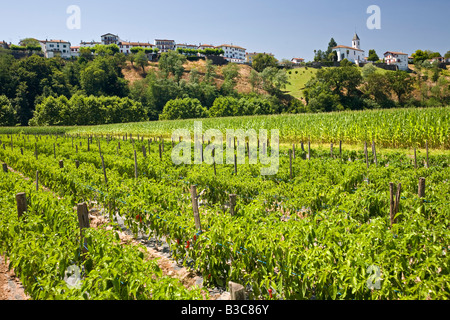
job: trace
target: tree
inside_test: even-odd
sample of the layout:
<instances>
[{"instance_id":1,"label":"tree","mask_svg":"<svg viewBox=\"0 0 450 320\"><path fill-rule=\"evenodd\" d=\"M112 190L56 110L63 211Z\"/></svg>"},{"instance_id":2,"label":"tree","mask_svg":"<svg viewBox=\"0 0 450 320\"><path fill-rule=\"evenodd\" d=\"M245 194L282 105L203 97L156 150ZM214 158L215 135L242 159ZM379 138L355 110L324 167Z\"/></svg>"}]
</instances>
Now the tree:
<instances>
[{"instance_id":1,"label":"tree","mask_svg":"<svg viewBox=\"0 0 450 320\"><path fill-rule=\"evenodd\" d=\"M21 45L19 46L29 47L27 46L41 47L40 44L40 43L37 39L33 38L25 38L21 40L20 40L19 44Z\"/></svg>"},{"instance_id":2,"label":"tree","mask_svg":"<svg viewBox=\"0 0 450 320\"><path fill-rule=\"evenodd\" d=\"M165 106L162 113L159 118L161 120L170 120L185 119L204 118L208 116L208 110L201 105L198 99L185 98L183 99L177 99L168 101Z\"/></svg>"},{"instance_id":3,"label":"tree","mask_svg":"<svg viewBox=\"0 0 450 320\"><path fill-rule=\"evenodd\" d=\"M281 93L281 89L284 89L289 82L288 77L285 71L274 67L268 67L262 72L260 74L262 81L263 89L267 91L272 94L278 95Z\"/></svg>"},{"instance_id":4,"label":"tree","mask_svg":"<svg viewBox=\"0 0 450 320\"><path fill-rule=\"evenodd\" d=\"M292 68L293 64L293 62L287 59L282 59L280 63L280 65L284 66L286 68Z\"/></svg>"},{"instance_id":5,"label":"tree","mask_svg":"<svg viewBox=\"0 0 450 320\"><path fill-rule=\"evenodd\" d=\"M254 57L252 64L252 67L258 72L262 72L265 68L270 67L276 67L278 64L278 62L272 55L260 53Z\"/></svg>"},{"instance_id":6,"label":"tree","mask_svg":"<svg viewBox=\"0 0 450 320\"><path fill-rule=\"evenodd\" d=\"M180 79L184 72L184 68L183 64L187 61L185 56L180 54L175 51L170 50L167 52L162 53L159 62L159 66L160 70L164 72L168 75L168 74L172 74L175 78L178 83Z\"/></svg>"},{"instance_id":7,"label":"tree","mask_svg":"<svg viewBox=\"0 0 450 320\"><path fill-rule=\"evenodd\" d=\"M377 68L371 63L365 64L361 71L362 76L365 81L369 76L377 71Z\"/></svg>"},{"instance_id":8,"label":"tree","mask_svg":"<svg viewBox=\"0 0 450 320\"><path fill-rule=\"evenodd\" d=\"M326 53L327 57L332 53L332 49L337 46L337 42L333 39L335 38L331 38L329 43L328 46Z\"/></svg>"},{"instance_id":9,"label":"tree","mask_svg":"<svg viewBox=\"0 0 450 320\"><path fill-rule=\"evenodd\" d=\"M422 62L426 60L430 59L429 55L428 53L421 50L416 50L416 52L412 54L412 56L414 59L414 63L418 62Z\"/></svg>"},{"instance_id":10,"label":"tree","mask_svg":"<svg viewBox=\"0 0 450 320\"><path fill-rule=\"evenodd\" d=\"M0 95L0 126L14 126L16 121L16 113L9 99L4 95Z\"/></svg>"},{"instance_id":11,"label":"tree","mask_svg":"<svg viewBox=\"0 0 450 320\"><path fill-rule=\"evenodd\" d=\"M370 61L375 62L379 60L379 56L377 55L375 50L374 49L370 49L372 50L369 50L369 54L368 61Z\"/></svg>"},{"instance_id":12,"label":"tree","mask_svg":"<svg viewBox=\"0 0 450 320\"><path fill-rule=\"evenodd\" d=\"M450 51L447 51L447 52L444 56L445 59L450 59Z\"/></svg>"},{"instance_id":13,"label":"tree","mask_svg":"<svg viewBox=\"0 0 450 320\"><path fill-rule=\"evenodd\" d=\"M147 56L144 52L143 50L137 53L135 57L135 63L142 68L142 69L145 74L145 66L149 65L148 64L148 60Z\"/></svg>"},{"instance_id":14,"label":"tree","mask_svg":"<svg viewBox=\"0 0 450 320\"><path fill-rule=\"evenodd\" d=\"M250 72L249 81L252 87L252 90L255 91L256 89L260 89L262 85L262 79L259 73L253 69Z\"/></svg>"},{"instance_id":15,"label":"tree","mask_svg":"<svg viewBox=\"0 0 450 320\"><path fill-rule=\"evenodd\" d=\"M238 114L239 102L236 98L228 96L221 96L216 99L215 100L212 106L209 111L210 118L211 117L224 117L235 116Z\"/></svg>"},{"instance_id":16,"label":"tree","mask_svg":"<svg viewBox=\"0 0 450 320\"><path fill-rule=\"evenodd\" d=\"M237 83L237 79L239 78L239 66L235 63L230 63L222 67L222 73L224 77L224 83L223 83L221 88L223 93L226 95L232 94L235 87Z\"/></svg>"},{"instance_id":17,"label":"tree","mask_svg":"<svg viewBox=\"0 0 450 320\"><path fill-rule=\"evenodd\" d=\"M212 60L208 59L206 61L205 72L204 81L207 83L212 83L213 80L216 75L216 67L213 65Z\"/></svg>"},{"instance_id":18,"label":"tree","mask_svg":"<svg viewBox=\"0 0 450 320\"><path fill-rule=\"evenodd\" d=\"M402 71L398 70L400 71L391 72L387 74L391 89L396 95L400 104L403 104L406 96L407 96L412 92L413 88L413 80L410 76L406 71Z\"/></svg>"},{"instance_id":19,"label":"tree","mask_svg":"<svg viewBox=\"0 0 450 320\"><path fill-rule=\"evenodd\" d=\"M388 77L384 74L373 72L364 77L366 81L363 86L362 90L366 96L376 101L380 106L384 107L393 105L389 97L391 89L390 84Z\"/></svg>"}]
</instances>

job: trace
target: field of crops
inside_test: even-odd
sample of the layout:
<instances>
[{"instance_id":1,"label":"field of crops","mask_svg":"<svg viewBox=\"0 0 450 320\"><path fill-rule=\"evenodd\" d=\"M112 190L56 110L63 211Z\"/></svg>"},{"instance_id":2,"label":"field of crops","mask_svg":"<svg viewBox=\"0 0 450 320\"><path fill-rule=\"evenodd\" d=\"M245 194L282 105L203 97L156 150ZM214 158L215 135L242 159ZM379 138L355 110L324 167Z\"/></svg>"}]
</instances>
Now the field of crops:
<instances>
[{"instance_id":1,"label":"field of crops","mask_svg":"<svg viewBox=\"0 0 450 320\"><path fill-rule=\"evenodd\" d=\"M376 110L372 111L354 111L334 113L262 116L201 119L204 130L213 129L218 129L223 132L227 129L265 129L269 130L280 129L280 143L296 143L309 140L313 143L336 143L341 140L344 144L362 144L366 141L375 140L378 146L396 148L409 148L418 147L425 148L425 140L430 148L445 149L450 149L450 107L441 108ZM119 135L131 134L149 137L156 136L163 136L170 139L172 132L176 129L193 129L195 120L181 120L177 121L163 121L83 127L56 127L0 128L0 133L66 133L70 134Z\"/></svg>"},{"instance_id":2,"label":"field of crops","mask_svg":"<svg viewBox=\"0 0 450 320\"><path fill-rule=\"evenodd\" d=\"M94 200L107 209L112 222L117 212L124 218L127 226L137 235L139 230L167 238L170 244L173 258L203 275L204 285L226 287L230 280L245 285L252 299L448 299L450 295L449 237L450 207L450 160L448 156L418 154L416 160L400 152L384 151L380 146L400 143L405 135L412 139L404 145L424 143L419 138L428 138L429 145L446 149L449 145L447 109L430 109L423 113L397 111L390 114L399 132L389 140L384 132L391 129L378 125L375 152L365 154L363 145L357 150L326 150L312 149L309 160L306 144L303 151L297 141L295 156L287 149L280 149L280 168L275 176L260 175L261 164L175 165L170 155L177 142L156 140L152 128L139 127L147 137L133 135L110 137L0 134L0 160L31 179L27 182L12 172L1 173L0 251L10 258L29 294L36 299L62 298L94 299L204 299L198 289L188 290L173 279L162 277L154 262L145 260L138 249L119 245L113 231L87 229L86 256L82 260L77 215L73 208L78 203ZM357 142L368 137L350 124L358 114L341 117L348 131L336 135L339 129L328 128L330 134ZM64 270L75 263L83 270L82 288L68 288L64 278ZM26 191L29 209L19 220L16 212L15 194ZM394 199L398 214L391 216L390 182L401 185L401 192ZM60 199L45 191L35 191L34 178L39 170L39 182L58 194ZM378 120L376 111L364 124L369 127L372 121L386 121L388 114ZM425 178L424 196L419 198L418 184L421 177ZM318 135L325 130L312 126L304 132ZM249 127L261 125L262 117L254 121ZM198 204L199 222L193 218ZM233 120L222 120L223 129ZM131 132L129 127L122 125L122 130Z\"/></svg>"}]
</instances>

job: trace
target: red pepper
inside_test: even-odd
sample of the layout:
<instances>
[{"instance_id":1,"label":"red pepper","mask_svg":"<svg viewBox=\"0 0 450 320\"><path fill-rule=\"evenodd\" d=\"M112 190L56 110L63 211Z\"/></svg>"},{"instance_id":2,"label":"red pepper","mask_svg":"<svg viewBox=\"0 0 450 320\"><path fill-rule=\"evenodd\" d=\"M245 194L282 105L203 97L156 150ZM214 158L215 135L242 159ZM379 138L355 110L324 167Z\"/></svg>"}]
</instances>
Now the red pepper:
<instances>
[{"instance_id":1,"label":"red pepper","mask_svg":"<svg viewBox=\"0 0 450 320\"><path fill-rule=\"evenodd\" d=\"M196 240L196 236L195 234L193 239L194 239L195 242Z\"/></svg>"},{"instance_id":2,"label":"red pepper","mask_svg":"<svg viewBox=\"0 0 450 320\"><path fill-rule=\"evenodd\" d=\"M269 289L268 291L269 293L271 299L272 297L272 289Z\"/></svg>"},{"instance_id":3,"label":"red pepper","mask_svg":"<svg viewBox=\"0 0 450 320\"><path fill-rule=\"evenodd\" d=\"M177 240L177 244L179 245L180 244L180 240L178 238Z\"/></svg>"},{"instance_id":4,"label":"red pepper","mask_svg":"<svg viewBox=\"0 0 450 320\"><path fill-rule=\"evenodd\" d=\"M188 240L187 243L186 249L189 249L190 244Z\"/></svg>"},{"instance_id":5,"label":"red pepper","mask_svg":"<svg viewBox=\"0 0 450 320\"><path fill-rule=\"evenodd\" d=\"M139 214L138 216L137 214L136 219L136 220L142 222L142 219Z\"/></svg>"},{"instance_id":6,"label":"red pepper","mask_svg":"<svg viewBox=\"0 0 450 320\"><path fill-rule=\"evenodd\" d=\"M209 280L211 278L211 274L209 274L208 277Z\"/></svg>"}]
</instances>

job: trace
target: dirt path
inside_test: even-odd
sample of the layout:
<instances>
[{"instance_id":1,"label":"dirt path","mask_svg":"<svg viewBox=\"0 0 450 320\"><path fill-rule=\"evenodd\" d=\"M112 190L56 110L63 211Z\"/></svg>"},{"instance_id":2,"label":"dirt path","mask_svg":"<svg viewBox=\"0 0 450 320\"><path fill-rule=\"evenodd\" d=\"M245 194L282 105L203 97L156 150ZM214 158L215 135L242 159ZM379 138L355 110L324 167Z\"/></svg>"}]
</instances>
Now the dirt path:
<instances>
[{"instance_id":1,"label":"dirt path","mask_svg":"<svg viewBox=\"0 0 450 320\"><path fill-rule=\"evenodd\" d=\"M30 298L25 294L24 289L19 280L15 275L13 270L8 271L8 262L5 263L5 257L0 255L0 300L29 300Z\"/></svg>"}]
</instances>

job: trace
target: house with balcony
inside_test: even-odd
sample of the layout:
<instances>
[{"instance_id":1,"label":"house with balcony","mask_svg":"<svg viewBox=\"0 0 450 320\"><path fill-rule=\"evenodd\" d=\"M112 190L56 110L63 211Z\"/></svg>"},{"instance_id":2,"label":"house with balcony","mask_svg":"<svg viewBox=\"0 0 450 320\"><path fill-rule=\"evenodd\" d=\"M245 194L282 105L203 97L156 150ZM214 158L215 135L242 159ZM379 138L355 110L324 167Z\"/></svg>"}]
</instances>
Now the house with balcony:
<instances>
[{"instance_id":1,"label":"house with balcony","mask_svg":"<svg viewBox=\"0 0 450 320\"><path fill-rule=\"evenodd\" d=\"M400 52L388 51L384 54L384 59L386 64L389 65L397 65L398 69L400 70L407 71L408 69L408 54Z\"/></svg>"},{"instance_id":2,"label":"house with balcony","mask_svg":"<svg viewBox=\"0 0 450 320\"><path fill-rule=\"evenodd\" d=\"M91 48L95 47L96 45L100 45L103 43L99 42L91 41L92 42L87 42L81 41L80 43L80 47L84 47Z\"/></svg>"},{"instance_id":3,"label":"house with balcony","mask_svg":"<svg viewBox=\"0 0 450 320\"><path fill-rule=\"evenodd\" d=\"M190 44L177 44L176 46L177 50L179 48L186 49L190 49L197 50L200 48L196 45Z\"/></svg>"},{"instance_id":4,"label":"house with balcony","mask_svg":"<svg viewBox=\"0 0 450 320\"><path fill-rule=\"evenodd\" d=\"M223 56L227 61L235 63L244 63L246 60L246 49L242 47L231 44L223 44L215 47L217 48L215 49L222 49L224 52Z\"/></svg>"},{"instance_id":5,"label":"house with balcony","mask_svg":"<svg viewBox=\"0 0 450 320\"><path fill-rule=\"evenodd\" d=\"M131 48L137 47L141 47L145 49L151 49L155 46L154 45L146 42L140 43L142 42L128 42L122 41L118 43L118 44L120 52L125 54L126 55L130 54L131 52Z\"/></svg>"},{"instance_id":6,"label":"house with balcony","mask_svg":"<svg viewBox=\"0 0 450 320\"><path fill-rule=\"evenodd\" d=\"M175 51L177 46L175 41L174 40L160 39L155 39L154 42L154 46L156 46L158 48L160 53L167 52L170 50L171 50Z\"/></svg>"},{"instance_id":7,"label":"house with balcony","mask_svg":"<svg viewBox=\"0 0 450 320\"><path fill-rule=\"evenodd\" d=\"M105 45L116 44L118 45L119 41L120 43L121 41L118 35L115 35L111 33L108 33L101 36L101 44Z\"/></svg>"},{"instance_id":8,"label":"house with balcony","mask_svg":"<svg viewBox=\"0 0 450 320\"><path fill-rule=\"evenodd\" d=\"M65 59L69 59L72 57L71 46L70 42L61 40L40 40L39 42L41 46L42 50L44 54L44 57L48 58L52 58L58 56L59 56Z\"/></svg>"}]
</instances>

